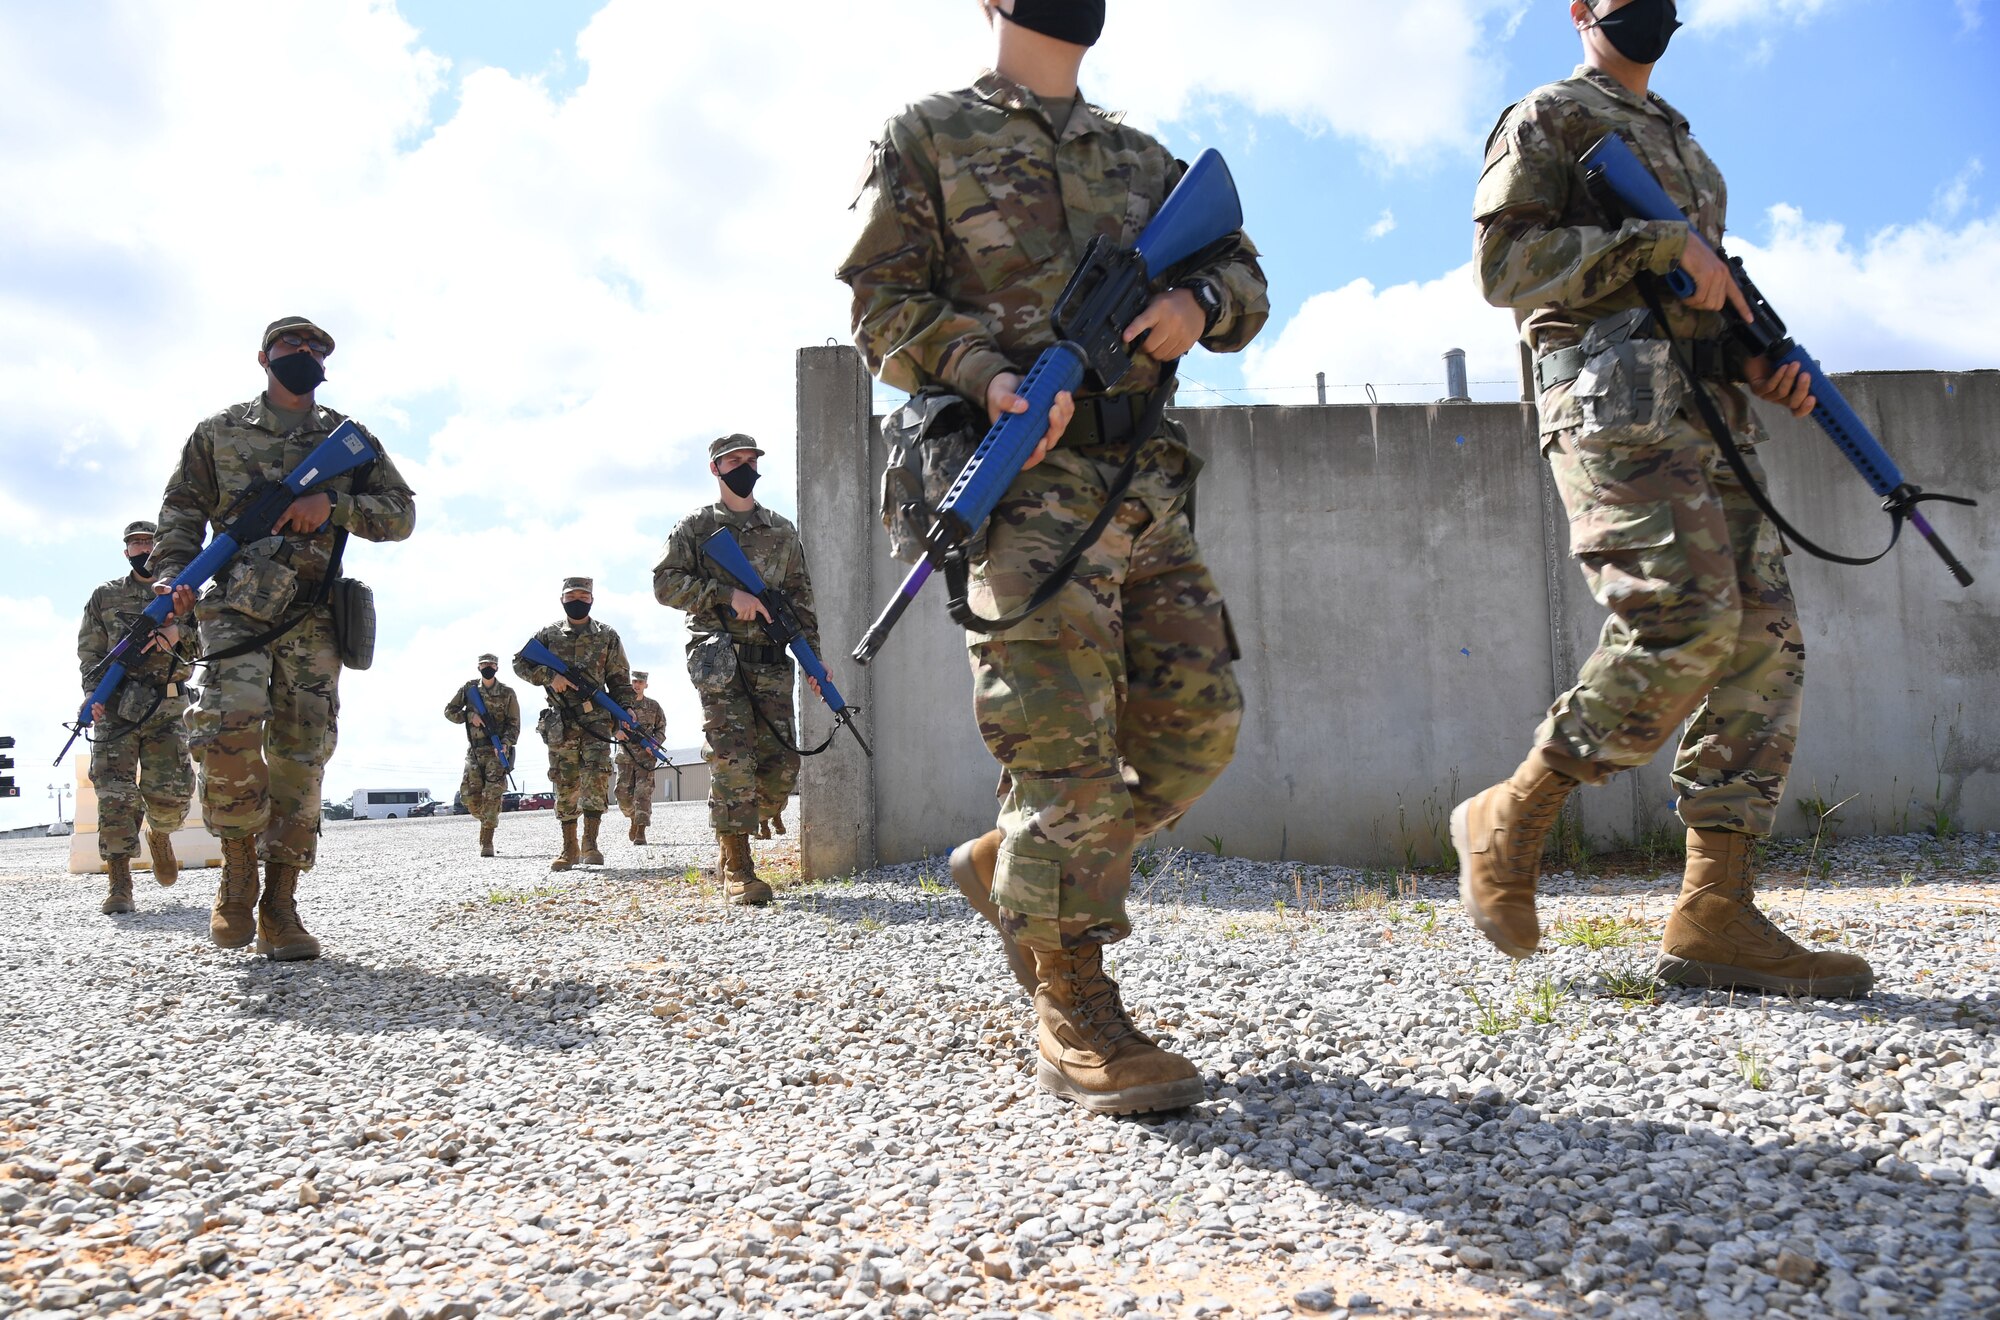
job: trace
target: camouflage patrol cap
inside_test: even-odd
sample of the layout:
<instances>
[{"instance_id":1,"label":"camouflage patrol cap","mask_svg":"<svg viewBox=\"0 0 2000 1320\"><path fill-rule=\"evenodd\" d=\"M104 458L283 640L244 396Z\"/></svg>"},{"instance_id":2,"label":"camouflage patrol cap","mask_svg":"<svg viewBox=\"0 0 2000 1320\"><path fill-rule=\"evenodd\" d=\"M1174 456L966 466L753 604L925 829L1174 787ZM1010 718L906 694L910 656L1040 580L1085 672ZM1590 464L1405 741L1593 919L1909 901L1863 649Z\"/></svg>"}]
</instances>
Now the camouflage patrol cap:
<instances>
[{"instance_id":1,"label":"camouflage patrol cap","mask_svg":"<svg viewBox=\"0 0 2000 1320\"><path fill-rule=\"evenodd\" d=\"M711 442L708 453L711 463L728 454L746 449L758 455L766 453L754 439L744 434L737 433L719 437Z\"/></svg>"},{"instance_id":2,"label":"camouflage patrol cap","mask_svg":"<svg viewBox=\"0 0 2000 1320\"><path fill-rule=\"evenodd\" d=\"M579 591L594 594L594 579L590 577L574 576L564 578L562 590L565 594L574 591Z\"/></svg>"},{"instance_id":3,"label":"camouflage patrol cap","mask_svg":"<svg viewBox=\"0 0 2000 1320\"><path fill-rule=\"evenodd\" d=\"M278 319L268 325L263 334L260 347L266 351L280 334L309 332L327 343L329 353L333 350L335 342L332 336L308 318L300 316L287 316Z\"/></svg>"},{"instance_id":4,"label":"camouflage patrol cap","mask_svg":"<svg viewBox=\"0 0 2000 1320\"><path fill-rule=\"evenodd\" d=\"M142 519L131 522L126 525L123 532L123 540L128 541L140 536L151 537L156 536L156 526L154 522Z\"/></svg>"},{"instance_id":5,"label":"camouflage patrol cap","mask_svg":"<svg viewBox=\"0 0 2000 1320\"><path fill-rule=\"evenodd\" d=\"M649 676L647 671L632 670L630 675L631 681L635 683L649 681Z\"/></svg>"},{"instance_id":6,"label":"camouflage patrol cap","mask_svg":"<svg viewBox=\"0 0 2000 1320\"><path fill-rule=\"evenodd\" d=\"M492 663L496 665L499 663L499 658L494 653L482 653L478 658L478 663Z\"/></svg>"}]
</instances>

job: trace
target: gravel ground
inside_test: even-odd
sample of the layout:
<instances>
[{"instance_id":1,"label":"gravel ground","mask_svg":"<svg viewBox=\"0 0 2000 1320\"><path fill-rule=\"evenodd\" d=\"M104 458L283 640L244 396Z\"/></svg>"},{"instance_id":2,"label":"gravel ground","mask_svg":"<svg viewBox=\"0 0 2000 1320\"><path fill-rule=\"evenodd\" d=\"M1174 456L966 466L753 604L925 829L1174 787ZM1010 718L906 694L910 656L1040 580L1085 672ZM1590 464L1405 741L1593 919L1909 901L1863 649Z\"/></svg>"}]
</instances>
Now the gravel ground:
<instances>
[{"instance_id":1,"label":"gravel ground","mask_svg":"<svg viewBox=\"0 0 2000 1320\"><path fill-rule=\"evenodd\" d=\"M703 878L703 808L666 805L643 851L607 821L609 867L549 874L556 829L549 815L504 817L498 859L481 861L469 818L331 825L301 904L328 957L285 967L206 943L214 870L162 891L139 877L140 913L114 921L95 912L103 880L62 874L63 840L0 845L0 1314L259 1316L1280 1316L1290 1314L1821 1316L1998 1315L2000 836L1860 840L1770 860L1781 919L1873 958L1881 989L1859 1004L1645 991L1640 982L1675 885L1673 858L1548 883L1560 941L1517 968L1470 933L1447 880L1162 853L1142 856L1136 934L1113 958L1135 1014L1204 1067L1212 1098L1195 1112L1156 1120L1094 1120L1037 1092L1028 1015L986 933L931 862L802 886L787 840L758 847L782 900L770 911L729 910Z\"/></svg>"}]
</instances>

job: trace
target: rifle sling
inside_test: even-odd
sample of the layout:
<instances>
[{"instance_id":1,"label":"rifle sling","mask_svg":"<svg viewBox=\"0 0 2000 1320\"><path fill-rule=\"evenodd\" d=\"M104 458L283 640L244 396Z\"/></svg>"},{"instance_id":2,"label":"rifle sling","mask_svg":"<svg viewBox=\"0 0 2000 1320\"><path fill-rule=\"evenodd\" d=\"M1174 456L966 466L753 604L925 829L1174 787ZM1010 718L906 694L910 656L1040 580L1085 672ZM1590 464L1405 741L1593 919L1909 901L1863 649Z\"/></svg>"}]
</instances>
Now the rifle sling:
<instances>
[{"instance_id":1,"label":"rifle sling","mask_svg":"<svg viewBox=\"0 0 2000 1320\"><path fill-rule=\"evenodd\" d=\"M1156 434L1172 391L1178 362L1165 363L1160 378L1134 431L1128 455L1106 490L1105 501L1090 523L1020 609L996 619L978 615L969 604L969 566L963 544L947 554L941 566L947 587L947 610L953 621L966 630L990 635L1019 625L1048 603L1071 581L1084 555L1092 548L1116 514L1135 475L1142 449Z\"/></svg>"},{"instance_id":2,"label":"rifle sling","mask_svg":"<svg viewBox=\"0 0 2000 1320\"><path fill-rule=\"evenodd\" d=\"M827 750L838 731L837 723L822 743L811 749L798 748L766 715L749 684L740 645L728 628L728 612L724 606L717 605L715 609L722 626L724 636L729 638L732 649L738 659L735 668L739 683L755 717L785 750L802 757L815 756Z\"/></svg>"}]
</instances>

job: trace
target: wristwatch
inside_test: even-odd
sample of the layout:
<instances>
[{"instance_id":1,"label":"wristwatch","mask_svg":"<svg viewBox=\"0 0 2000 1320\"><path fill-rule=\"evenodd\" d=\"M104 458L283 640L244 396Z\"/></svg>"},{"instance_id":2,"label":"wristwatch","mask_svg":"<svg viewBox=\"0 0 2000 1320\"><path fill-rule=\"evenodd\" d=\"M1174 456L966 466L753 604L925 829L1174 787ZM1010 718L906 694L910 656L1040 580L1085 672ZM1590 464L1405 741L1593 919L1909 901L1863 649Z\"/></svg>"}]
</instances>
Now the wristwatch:
<instances>
[{"instance_id":1,"label":"wristwatch","mask_svg":"<svg viewBox=\"0 0 2000 1320\"><path fill-rule=\"evenodd\" d=\"M1192 279L1178 286L1191 294L1202 310L1205 318L1202 337L1206 337L1213 330L1223 311L1221 296L1212 284L1204 279Z\"/></svg>"}]
</instances>

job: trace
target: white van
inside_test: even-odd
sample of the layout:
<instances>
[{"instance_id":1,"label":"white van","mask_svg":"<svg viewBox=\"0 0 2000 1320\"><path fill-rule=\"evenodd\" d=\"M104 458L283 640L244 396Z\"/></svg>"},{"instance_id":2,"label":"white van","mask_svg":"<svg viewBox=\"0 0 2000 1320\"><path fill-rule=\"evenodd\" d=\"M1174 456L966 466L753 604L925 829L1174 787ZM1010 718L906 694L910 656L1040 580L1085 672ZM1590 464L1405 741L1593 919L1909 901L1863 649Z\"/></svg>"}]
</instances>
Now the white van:
<instances>
[{"instance_id":1,"label":"white van","mask_svg":"<svg viewBox=\"0 0 2000 1320\"><path fill-rule=\"evenodd\" d=\"M409 817L413 808L431 798L428 789L401 789L397 790L356 790L352 798L352 814L354 819L392 819Z\"/></svg>"}]
</instances>

